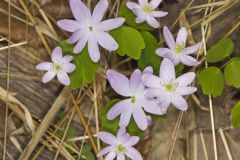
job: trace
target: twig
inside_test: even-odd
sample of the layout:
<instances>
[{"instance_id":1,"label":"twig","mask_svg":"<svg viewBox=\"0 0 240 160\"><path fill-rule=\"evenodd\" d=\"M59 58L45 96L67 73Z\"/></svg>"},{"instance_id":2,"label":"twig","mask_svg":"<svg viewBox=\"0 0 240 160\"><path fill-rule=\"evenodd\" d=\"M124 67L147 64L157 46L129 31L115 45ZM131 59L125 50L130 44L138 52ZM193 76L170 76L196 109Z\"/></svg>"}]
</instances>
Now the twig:
<instances>
[{"instance_id":1,"label":"twig","mask_svg":"<svg viewBox=\"0 0 240 160\"><path fill-rule=\"evenodd\" d=\"M208 156L205 142L203 135L202 130L198 131L200 132L200 136L201 140L204 153L205 159L206 160L208 160Z\"/></svg>"},{"instance_id":2,"label":"twig","mask_svg":"<svg viewBox=\"0 0 240 160\"><path fill-rule=\"evenodd\" d=\"M36 27L37 23L36 21L28 9L26 5L23 0L19 0L20 3L26 13L29 17L30 21L34 24L32 25L35 25ZM36 31L43 44L47 51L50 56L51 56L51 51L50 47L49 47L47 42L45 38L44 37L41 32L39 32L36 28Z\"/></svg>"},{"instance_id":3,"label":"twig","mask_svg":"<svg viewBox=\"0 0 240 160\"><path fill-rule=\"evenodd\" d=\"M63 103L64 103L67 97L70 93L70 91L71 91L69 87L64 87L63 89L55 101L51 108L46 115L41 123L39 127L35 133L20 157L19 160L28 160L32 153L35 148L41 139L48 128L53 119L58 112L61 108Z\"/></svg>"},{"instance_id":4,"label":"twig","mask_svg":"<svg viewBox=\"0 0 240 160\"><path fill-rule=\"evenodd\" d=\"M229 160L233 160L230 150L228 146L228 143L227 142L224 134L223 129L220 128L219 131L221 137L223 141L224 146Z\"/></svg>"},{"instance_id":5,"label":"twig","mask_svg":"<svg viewBox=\"0 0 240 160\"><path fill-rule=\"evenodd\" d=\"M91 132L87 125L87 124L81 110L76 101L74 97L73 98L73 94L71 94L71 98L73 102L75 107L78 114L79 119L80 121L83 125L88 134L90 142L92 145L93 149L96 155L98 152L98 150L94 140Z\"/></svg>"},{"instance_id":6,"label":"twig","mask_svg":"<svg viewBox=\"0 0 240 160\"><path fill-rule=\"evenodd\" d=\"M21 43L12 44L8 46L2 47L1 46L0 51L2 51L9 48L12 48L20 46L27 44L27 42L19 42Z\"/></svg>"}]
</instances>

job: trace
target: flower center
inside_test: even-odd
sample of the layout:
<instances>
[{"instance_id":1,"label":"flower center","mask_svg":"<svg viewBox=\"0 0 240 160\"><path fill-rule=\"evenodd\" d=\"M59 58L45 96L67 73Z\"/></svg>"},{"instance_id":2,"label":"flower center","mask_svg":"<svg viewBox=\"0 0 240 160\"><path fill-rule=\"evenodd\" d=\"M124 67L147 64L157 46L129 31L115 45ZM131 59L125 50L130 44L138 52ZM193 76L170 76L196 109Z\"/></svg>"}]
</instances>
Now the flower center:
<instances>
[{"instance_id":1,"label":"flower center","mask_svg":"<svg viewBox=\"0 0 240 160\"><path fill-rule=\"evenodd\" d=\"M185 44L177 44L175 48L175 52L178 54L184 50L185 48Z\"/></svg>"},{"instance_id":2,"label":"flower center","mask_svg":"<svg viewBox=\"0 0 240 160\"><path fill-rule=\"evenodd\" d=\"M121 144L117 146L117 153L124 153L126 151L125 147Z\"/></svg>"},{"instance_id":3,"label":"flower center","mask_svg":"<svg viewBox=\"0 0 240 160\"><path fill-rule=\"evenodd\" d=\"M134 103L136 102L136 97L134 96L131 97L131 102Z\"/></svg>"},{"instance_id":4,"label":"flower center","mask_svg":"<svg viewBox=\"0 0 240 160\"><path fill-rule=\"evenodd\" d=\"M54 64L54 69L57 71L61 71L62 70L62 66L58 63Z\"/></svg>"},{"instance_id":5,"label":"flower center","mask_svg":"<svg viewBox=\"0 0 240 160\"><path fill-rule=\"evenodd\" d=\"M93 27L91 26L88 27L90 33L91 32L93 31Z\"/></svg>"},{"instance_id":6,"label":"flower center","mask_svg":"<svg viewBox=\"0 0 240 160\"><path fill-rule=\"evenodd\" d=\"M171 81L171 82L164 85L165 89L169 92L175 92L178 86L178 84Z\"/></svg>"},{"instance_id":7,"label":"flower center","mask_svg":"<svg viewBox=\"0 0 240 160\"><path fill-rule=\"evenodd\" d=\"M143 8L143 10L145 13L149 13L153 11L152 10L151 6L147 5L146 4Z\"/></svg>"}]
</instances>

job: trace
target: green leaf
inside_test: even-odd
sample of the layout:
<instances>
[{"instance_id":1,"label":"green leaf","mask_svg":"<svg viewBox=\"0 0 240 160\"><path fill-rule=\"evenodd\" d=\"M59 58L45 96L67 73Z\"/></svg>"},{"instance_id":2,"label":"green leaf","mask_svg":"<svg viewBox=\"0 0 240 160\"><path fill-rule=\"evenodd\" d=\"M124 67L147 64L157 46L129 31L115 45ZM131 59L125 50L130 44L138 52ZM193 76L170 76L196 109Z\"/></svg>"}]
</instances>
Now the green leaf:
<instances>
[{"instance_id":1,"label":"green leaf","mask_svg":"<svg viewBox=\"0 0 240 160\"><path fill-rule=\"evenodd\" d=\"M70 85L72 89L81 88L84 82L85 83L91 83L93 80L95 76L95 74L98 68L98 63L95 63L91 60L86 46L80 53L76 54L73 53L73 45L68 44L66 40L63 41L62 40L59 44L62 49L64 54L67 55L72 55L73 57L73 62L76 66L76 70L75 68L74 72L70 73L70 77L71 83Z\"/></svg>"},{"instance_id":2,"label":"green leaf","mask_svg":"<svg viewBox=\"0 0 240 160\"><path fill-rule=\"evenodd\" d=\"M144 40L140 33L135 29L131 27L124 26L110 32L111 36L112 35L119 45L119 47L117 51L118 54L122 56L127 55L132 58L136 60L138 60L139 59L141 54L141 50L145 48L145 45Z\"/></svg>"},{"instance_id":3,"label":"green leaf","mask_svg":"<svg viewBox=\"0 0 240 160\"><path fill-rule=\"evenodd\" d=\"M146 31L142 31L141 33L143 38L145 42L145 47L142 52L141 56L138 62L138 67L142 70L148 66L151 66L153 68L154 72L154 73L158 74L159 73L159 69L162 58L160 57L156 54L156 50L158 47L157 39L150 33Z\"/></svg>"},{"instance_id":4,"label":"green leaf","mask_svg":"<svg viewBox=\"0 0 240 160\"><path fill-rule=\"evenodd\" d=\"M121 16L125 18L125 22L129 25L137 29L142 30L146 30L150 31L155 29L150 26L145 22L138 24L135 22L136 17L132 11L128 9L126 5L122 5L120 8L119 12L119 16Z\"/></svg>"},{"instance_id":5,"label":"green leaf","mask_svg":"<svg viewBox=\"0 0 240 160\"><path fill-rule=\"evenodd\" d=\"M223 90L224 86L224 80L223 75L219 68L215 67L210 67L201 71L197 76L198 84L200 84L204 94L207 95L213 95L214 97L219 96L220 96Z\"/></svg>"},{"instance_id":6,"label":"green leaf","mask_svg":"<svg viewBox=\"0 0 240 160\"><path fill-rule=\"evenodd\" d=\"M184 68L184 65L181 63L179 63L175 68L177 77L181 75Z\"/></svg>"},{"instance_id":7,"label":"green leaf","mask_svg":"<svg viewBox=\"0 0 240 160\"><path fill-rule=\"evenodd\" d=\"M102 128L102 130L109 132L115 135L116 135L117 132L119 128L119 124L120 118L118 117L113 120L108 120L107 118L107 114L110 108L118 102L121 101L118 99L114 99L109 101L108 102L102 109L100 113L101 122ZM143 135L143 131L140 130L137 126L134 120L131 118L129 125L127 126L127 130L130 135L134 136L139 136L141 138Z\"/></svg>"},{"instance_id":8,"label":"green leaf","mask_svg":"<svg viewBox=\"0 0 240 160\"><path fill-rule=\"evenodd\" d=\"M226 82L229 86L233 86L237 88L240 88L240 58L236 57L234 58L233 58L229 64L227 64L224 70L224 75Z\"/></svg>"},{"instance_id":9,"label":"green leaf","mask_svg":"<svg viewBox=\"0 0 240 160\"><path fill-rule=\"evenodd\" d=\"M240 125L240 100L234 107L231 112L231 123L233 127L239 127Z\"/></svg>"},{"instance_id":10,"label":"green leaf","mask_svg":"<svg viewBox=\"0 0 240 160\"><path fill-rule=\"evenodd\" d=\"M101 120L102 130L109 132L113 134L116 134L118 130L119 126L119 118L117 118L113 120L108 120L107 118L107 114L110 108L114 105L120 100L118 99L115 99L108 101L106 105L101 109L100 116Z\"/></svg>"},{"instance_id":11,"label":"green leaf","mask_svg":"<svg viewBox=\"0 0 240 160\"><path fill-rule=\"evenodd\" d=\"M222 39L219 41L208 50L206 57L206 61L209 62L213 63L218 62L223 60L227 57L230 56L233 51L234 47L234 45L231 39L227 38L226 39Z\"/></svg>"}]
</instances>

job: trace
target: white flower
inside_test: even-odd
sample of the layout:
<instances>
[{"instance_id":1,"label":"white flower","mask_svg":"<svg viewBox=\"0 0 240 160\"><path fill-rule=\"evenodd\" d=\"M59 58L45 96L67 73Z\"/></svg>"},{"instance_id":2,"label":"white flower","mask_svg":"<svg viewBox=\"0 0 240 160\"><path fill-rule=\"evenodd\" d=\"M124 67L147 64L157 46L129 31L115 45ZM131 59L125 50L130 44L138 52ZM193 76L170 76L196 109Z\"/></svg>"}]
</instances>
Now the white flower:
<instances>
[{"instance_id":1,"label":"white flower","mask_svg":"<svg viewBox=\"0 0 240 160\"><path fill-rule=\"evenodd\" d=\"M155 11L155 10L159 5L162 1L163 0L153 0L149 3L148 4L148 0L138 0L139 4L132 2L127 2L127 7L131 10L132 10L135 15L137 16L136 19L136 23L143 23L145 21L151 26L155 28L159 28L161 26L155 18L156 17L163 17L167 15L169 13L160 11Z\"/></svg>"},{"instance_id":2,"label":"white flower","mask_svg":"<svg viewBox=\"0 0 240 160\"><path fill-rule=\"evenodd\" d=\"M127 133L125 128L120 128L117 134L117 137L116 137L111 134L107 132L99 132L99 138L104 142L111 145L103 149L99 152L97 156L100 157L106 154L105 160L113 160L116 156L117 158L117 160L125 160L125 155L131 159L134 160L142 160L142 157L140 153L136 149L131 146L133 146L138 143L139 139L139 137L135 136L131 136Z\"/></svg>"},{"instance_id":3,"label":"white flower","mask_svg":"<svg viewBox=\"0 0 240 160\"><path fill-rule=\"evenodd\" d=\"M160 76L158 77L154 75L149 74L143 75L142 79L144 86L145 84L148 88L149 87L146 91L146 95L150 97L156 97L159 99L162 110L166 112L171 103L177 108L181 110L187 110L188 106L186 100L182 97L193 93L198 89L194 87L189 86L193 81L195 77L195 73L193 72L186 73L177 78L176 78L174 65L173 64L170 60L165 58L162 62L160 68Z\"/></svg>"},{"instance_id":4,"label":"white flower","mask_svg":"<svg viewBox=\"0 0 240 160\"><path fill-rule=\"evenodd\" d=\"M56 47L53 51L52 56L52 63L50 62L43 62L37 65L35 69L48 71L47 74L46 72L42 78L42 82L45 83L49 82L51 80L57 75L57 77L60 83L61 83L64 85L68 85L70 84L70 80L68 74L66 73L70 73L74 71L75 67L75 65L69 62L74 58L71 56L66 56L62 57L62 50L60 47Z\"/></svg>"},{"instance_id":5,"label":"white flower","mask_svg":"<svg viewBox=\"0 0 240 160\"><path fill-rule=\"evenodd\" d=\"M202 44L198 43L190 47L186 47L187 34L187 30L184 27L179 30L176 40L176 43L175 41L172 34L171 33L167 27L165 26L163 29L163 34L166 42L169 48L158 48L156 51L157 55L162 56L160 57L168 58L173 62L175 66L181 62L186 65L189 66L193 66L198 64L199 62L194 58L190 56L188 56L198 51L201 45Z\"/></svg>"},{"instance_id":6,"label":"white flower","mask_svg":"<svg viewBox=\"0 0 240 160\"><path fill-rule=\"evenodd\" d=\"M106 32L115 29L119 27L124 23L125 19L120 17L103 21L101 22L108 7L108 0L100 0L96 6L92 14L85 4L80 0L70 0L70 5L73 15L76 20L68 20L66 19L58 21L57 23L60 28L69 32L73 32L72 36L68 39L68 43L72 44L78 42L74 48L74 53L78 53L81 52L88 42L88 49L90 57L94 62L99 62L100 56L99 45L107 50L112 51L117 49L118 45L111 35Z\"/></svg>"},{"instance_id":7,"label":"white flower","mask_svg":"<svg viewBox=\"0 0 240 160\"><path fill-rule=\"evenodd\" d=\"M120 117L120 121L119 126L122 127L127 127L132 116L135 121L137 125L141 130L145 130L147 127L149 123L148 124L148 119L145 113L146 112L148 112L154 114L162 115L161 109L158 105L158 101L155 99L149 98L144 95L145 89L146 89L144 85L142 84L141 79L142 75L146 74L152 74L152 69L153 68L149 67L144 70L143 74L141 72L138 68L132 74L130 78L130 81L128 78L121 74L117 72L112 70L108 70L107 73L107 78L112 88L119 94L127 98L126 99L121 101L120 101L111 108L108 113L107 116L108 119L111 120L115 118L119 115L121 115Z\"/></svg>"}]
</instances>

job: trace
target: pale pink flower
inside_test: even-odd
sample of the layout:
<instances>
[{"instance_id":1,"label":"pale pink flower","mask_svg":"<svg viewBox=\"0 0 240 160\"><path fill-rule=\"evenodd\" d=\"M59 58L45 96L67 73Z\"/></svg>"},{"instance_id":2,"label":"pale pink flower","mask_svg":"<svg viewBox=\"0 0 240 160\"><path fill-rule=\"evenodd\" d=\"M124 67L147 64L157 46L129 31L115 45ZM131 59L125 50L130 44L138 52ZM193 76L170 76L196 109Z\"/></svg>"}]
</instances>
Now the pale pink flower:
<instances>
[{"instance_id":1,"label":"pale pink flower","mask_svg":"<svg viewBox=\"0 0 240 160\"><path fill-rule=\"evenodd\" d=\"M42 82L45 83L49 82L51 80L57 75L57 78L61 84L66 85L70 85L70 80L68 74L69 73L73 72L75 68L75 65L69 62L74 58L71 56L67 55L63 57L62 54L62 49L59 47L57 47L53 50L52 55L52 62L43 62L41 63L36 66L36 69L41 70L48 71L43 75L42 80Z\"/></svg>"}]
</instances>

